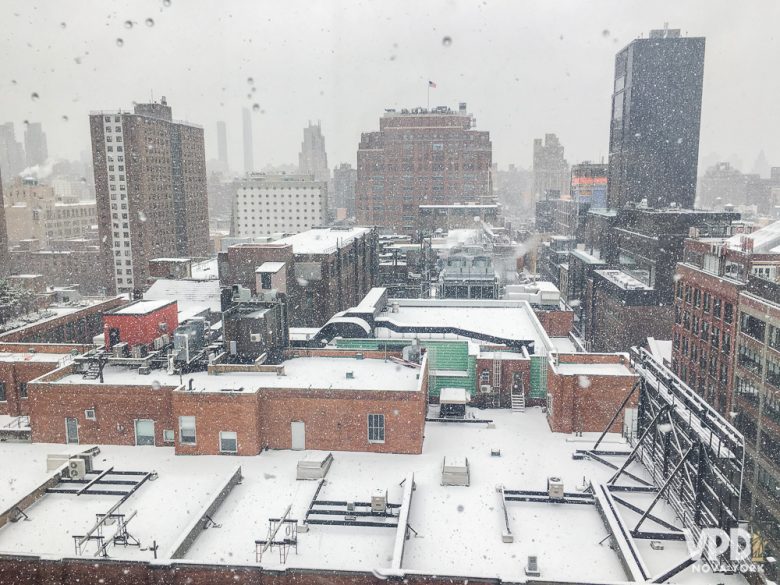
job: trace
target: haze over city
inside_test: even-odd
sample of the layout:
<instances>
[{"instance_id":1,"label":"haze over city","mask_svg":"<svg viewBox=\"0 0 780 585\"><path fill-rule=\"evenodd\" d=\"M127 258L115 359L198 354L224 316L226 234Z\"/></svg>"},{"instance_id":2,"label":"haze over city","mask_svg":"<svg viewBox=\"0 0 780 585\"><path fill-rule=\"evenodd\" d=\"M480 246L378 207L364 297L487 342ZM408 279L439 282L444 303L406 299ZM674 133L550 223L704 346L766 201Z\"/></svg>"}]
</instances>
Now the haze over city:
<instances>
[{"instance_id":1,"label":"haze over city","mask_svg":"<svg viewBox=\"0 0 780 585\"><path fill-rule=\"evenodd\" d=\"M706 163L729 159L748 173L762 148L769 160L780 160L780 138L775 111L780 79L774 74L780 43L774 26L780 19L780 4L771 0L743 3L703 0L689 2L612 0L527 2L491 1L469 3L450 1L348 2L218 3L201 0L42 2L5 0L0 11L6 29L1 41L0 85L3 119L16 122L18 133L24 120L41 121L48 135L50 156L75 159L90 149L87 116L91 110L130 108L132 103L166 96L176 116L204 126L208 158L216 158L216 120L227 120L230 167L241 168L240 109L258 104L253 116L256 167L296 162L304 124L321 119L331 163L353 162L361 132L377 129L377 117L385 108L426 106L429 79L438 85L430 91L431 106L467 102L481 129L490 131L495 163L530 166L532 139L547 132L557 132L571 161L606 159L614 54L629 42L666 23L688 35L707 38L700 157Z\"/></svg>"}]
</instances>

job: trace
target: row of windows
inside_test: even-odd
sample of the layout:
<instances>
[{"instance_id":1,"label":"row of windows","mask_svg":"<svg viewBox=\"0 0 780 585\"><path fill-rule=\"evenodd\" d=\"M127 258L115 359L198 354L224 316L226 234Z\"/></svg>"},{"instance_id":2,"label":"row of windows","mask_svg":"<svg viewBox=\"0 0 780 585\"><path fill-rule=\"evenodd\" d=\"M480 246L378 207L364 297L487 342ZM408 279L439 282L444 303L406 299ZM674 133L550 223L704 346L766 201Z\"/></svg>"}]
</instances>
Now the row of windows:
<instances>
[{"instance_id":1,"label":"row of windows","mask_svg":"<svg viewBox=\"0 0 780 585\"><path fill-rule=\"evenodd\" d=\"M369 443L385 443L385 416L382 414L368 414L367 421L367 438ZM185 445L194 445L197 443L196 420L196 416L179 416L179 443ZM237 433L232 431L221 431L219 435L220 447L220 451L224 453L237 453Z\"/></svg>"},{"instance_id":2,"label":"row of windows","mask_svg":"<svg viewBox=\"0 0 780 585\"><path fill-rule=\"evenodd\" d=\"M696 308L702 308L705 313L712 313L715 318L722 319L728 323L732 323L734 315L734 308L733 304L727 302L723 303L720 298L712 296L709 292L702 292L702 290L682 283L678 283L676 289L676 295L678 299L684 300L686 304L690 305Z\"/></svg>"}]
</instances>

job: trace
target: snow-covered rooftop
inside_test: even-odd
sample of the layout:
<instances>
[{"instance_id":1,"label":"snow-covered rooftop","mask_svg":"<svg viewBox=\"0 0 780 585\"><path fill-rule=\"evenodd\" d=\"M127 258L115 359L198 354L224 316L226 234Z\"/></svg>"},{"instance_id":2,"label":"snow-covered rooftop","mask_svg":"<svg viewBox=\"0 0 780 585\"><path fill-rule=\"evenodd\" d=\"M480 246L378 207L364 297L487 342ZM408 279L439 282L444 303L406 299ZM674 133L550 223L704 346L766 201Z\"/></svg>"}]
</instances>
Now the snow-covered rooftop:
<instances>
[{"instance_id":1,"label":"snow-covered rooftop","mask_svg":"<svg viewBox=\"0 0 780 585\"><path fill-rule=\"evenodd\" d=\"M557 373L564 375L577 375L610 376L630 376L635 375L627 366L617 363L591 363L587 364L577 363L561 363L553 367Z\"/></svg>"},{"instance_id":2,"label":"snow-covered rooftop","mask_svg":"<svg viewBox=\"0 0 780 585\"><path fill-rule=\"evenodd\" d=\"M195 263L194 262L191 268L191 278L197 280L211 280L218 279L219 276L218 271L218 264L216 258L210 259Z\"/></svg>"},{"instance_id":3,"label":"snow-covered rooftop","mask_svg":"<svg viewBox=\"0 0 780 585\"><path fill-rule=\"evenodd\" d=\"M286 264L283 262L264 262L261 266L256 269L256 273L275 273L282 269Z\"/></svg>"},{"instance_id":4,"label":"snow-covered rooftop","mask_svg":"<svg viewBox=\"0 0 780 585\"><path fill-rule=\"evenodd\" d=\"M218 280L197 280L157 279L144 294L145 299L150 300L164 301L177 300L179 312L200 312L207 309L213 312L221 312L220 284Z\"/></svg>"},{"instance_id":5,"label":"snow-covered rooftop","mask_svg":"<svg viewBox=\"0 0 780 585\"><path fill-rule=\"evenodd\" d=\"M169 297L164 299L150 300L143 300L137 301L117 310L113 311L112 314L119 315L145 315L158 310L176 301Z\"/></svg>"},{"instance_id":6,"label":"snow-covered rooftop","mask_svg":"<svg viewBox=\"0 0 780 585\"><path fill-rule=\"evenodd\" d=\"M427 327L436 328L452 328L485 336L490 336L498 340L521 341L533 340L535 352L542 355L553 349L552 344L527 301L494 300L416 299L392 299L391 303L398 302L398 312L383 312L376 318L376 326L383 329L376 337L405 337L404 333L382 327L382 322L399 326L417 327L418 331L411 337L420 337L419 329ZM468 335L460 335L456 333L431 333L432 338L468 338Z\"/></svg>"},{"instance_id":7,"label":"snow-covered rooftop","mask_svg":"<svg viewBox=\"0 0 780 585\"><path fill-rule=\"evenodd\" d=\"M65 363L71 360L73 356L68 353L46 353L38 352L34 353L26 352L12 352L0 350L0 362L24 362L47 363Z\"/></svg>"},{"instance_id":8,"label":"snow-covered rooftop","mask_svg":"<svg viewBox=\"0 0 780 585\"><path fill-rule=\"evenodd\" d=\"M497 484L513 490L545 490L548 476L560 477L567 492L576 492L584 481L605 482L615 471L590 459L573 460L573 451L591 447L597 435L592 433L581 437L550 433L544 413L534 407L521 414L499 409L478 412L480 417L494 420L495 429L486 425L428 422L422 455L336 452L318 500L368 501L376 489L386 490L389 503L401 503L404 488L398 484L413 472L415 486L407 523L413 530L405 544L399 572L468 578L496 578L519 584L528 581L524 571L528 555L537 555L542 580L575 583L623 583L628 581L617 555L605 540L608 534L594 505L507 502L507 519L514 535L514 543L501 542L506 523ZM145 482L117 511L123 513L138 512L127 528L141 543L140 547L110 546L111 558L152 562L153 554L147 547L157 540L159 562L167 562L171 549L191 527L202 522L204 511L239 465L244 479L210 515L216 526L199 531L183 562L256 567L255 540L267 538L269 518L278 518L291 505L290 517L302 524L319 484L315 481L296 481L296 464L312 452L280 450L249 457L223 456L176 457L172 448L105 446L95 458L95 468L135 471L158 471L158 480ZM264 554L261 567L270 571L291 568L372 572L380 576L395 561L395 528L313 525L297 535L298 545L282 564L277 550ZM0 552L74 557L73 534L84 534L118 498L113 496L48 494L26 510L31 520L6 524L0 531ZM0 510L9 507L46 479L46 454L82 450L84 446L0 443L0 467L11 470L7 489L0 490ZM636 540L643 560L654 576L683 561L689 555L684 542L665 541L663 550L654 550L648 541ZM674 578L674 583L746 584L742 576L694 572L692 566ZM469 462L470 486L441 485L443 458ZM630 448L619 435L609 434L602 445L609 450L626 451ZM679 526L672 511L662 500L653 513ZM653 494L624 494L624 499L646 505ZM629 523L639 518L631 510L621 508ZM633 473L644 474L635 462L629 468ZM94 544L83 554L92 560Z\"/></svg>"},{"instance_id":9,"label":"snow-covered rooftop","mask_svg":"<svg viewBox=\"0 0 780 585\"><path fill-rule=\"evenodd\" d=\"M155 380L164 386L187 386L192 378L194 392L217 392L242 389L245 393L256 392L261 389L270 388L287 389L392 391L418 391L420 369L405 367L394 362L374 359L311 357L299 357L283 362L283 376L274 371L262 372L234 372L211 375L204 371L187 373L181 380L179 375L169 375L166 370L154 370L149 374L139 374L138 370L119 365L108 364L103 371L105 383L115 385L151 385ZM84 380L80 372L65 376L55 382L64 384L83 384Z\"/></svg>"},{"instance_id":10,"label":"snow-covered rooftop","mask_svg":"<svg viewBox=\"0 0 780 585\"><path fill-rule=\"evenodd\" d=\"M748 240L752 242L752 252L759 254L771 254L780 253L780 221L776 221L749 234L738 234L731 237L726 240L727 246L732 249L737 250L744 250L744 245Z\"/></svg>"},{"instance_id":11,"label":"snow-covered rooftop","mask_svg":"<svg viewBox=\"0 0 780 585\"><path fill-rule=\"evenodd\" d=\"M324 254L333 252L338 248L346 245L370 232L372 228L362 227L346 228L316 228L277 240L273 244L285 244L292 245L294 254Z\"/></svg>"}]
</instances>

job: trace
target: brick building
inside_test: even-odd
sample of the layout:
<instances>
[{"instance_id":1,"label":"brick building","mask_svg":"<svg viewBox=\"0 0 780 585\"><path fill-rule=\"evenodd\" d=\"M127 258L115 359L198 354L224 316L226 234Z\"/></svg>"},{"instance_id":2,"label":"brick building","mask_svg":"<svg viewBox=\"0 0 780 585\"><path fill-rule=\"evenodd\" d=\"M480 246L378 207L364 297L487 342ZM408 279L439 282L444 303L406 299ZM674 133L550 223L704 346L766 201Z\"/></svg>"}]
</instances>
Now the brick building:
<instances>
[{"instance_id":1,"label":"brick building","mask_svg":"<svg viewBox=\"0 0 780 585\"><path fill-rule=\"evenodd\" d=\"M550 359L548 377L547 417L552 431L568 433L577 432L600 432L605 429L621 404L639 378L630 368L628 356L624 354L560 354ZM626 422L632 420L631 415L626 412L623 417L617 416L609 431L618 433L622 431ZM635 409L638 402L637 392L626 405L626 409Z\"/></svg>"},{"instance_id":2,"label":"brick building","mask_svg":"<svg viewBox=\"0 0 780 585\"><path fill-rule=\"evenodd\" d=\"M128 303L124 298L111 298L109 299L84 303L88 306L74 307L50 308L56 315L0 334L0 342L7 343L62 343L91 344L95 336L100 335L103 331L103 313Z\"/></svg>"},{"instance_id":3,"label":"brick building","mask_svg":"<svg viewBox=\"0 0 780 585\"><path fill-rule=\"evenodd\" d=\"M101 280L110 291L125 292L144 289L147 283L149 260L174 253L178 256L203 257L209 253L208 214L204 137L202 128L173 120L171 109L163 98L160 103L135 104L133 112L97 112L90 115L90 123L102 262Z\"/></svg>"},{"instance_id":4,"label":"brick building","mask_svg":"<svg viewBox=\"0 0 780 585\"><path fill-rule=\"evenodd\" d=\"M424 360L420 368L405 367L351 351L326 351L323 358L313 349L308 356L290 359L277 366L213 364L207 372L191 372L183 380L158 369L147 375L123 366L108 364L103 371L104 383L82 378L83 365L71 364L42 377L30 385L30 420L33 442L120 444L125 445L174 445L177 454L192 455L230 453L256 456L263 448L368 451L376 452L421 453L427 393L427 364Z\"/></svg>"},{"instance_id":5,"label":"brick building","mask_svg":"<svg viewBox=\"0 0 780 585\"><path fill-rule=\"evenodd\" d=\"M52 344L10 343L0 342L0 415L21 416L29 415L27 386L29 382L40 376L72 362L73 354L82 354L91 349L92 345L66 344Z\"/></svg>"},{"instance_id":6,"label":"brick building","mask_svg":"<svg viewBox=\"0 0 780 585\"><path fill-rule=\"evenodd\" d=\"M780 272L780 225L773 224L748 235L736 235L729 238L703 238L686 240L683 261L677 265L675 297L675 322L673 332L673 370L723 415L732 410L734 375L734 364L736 359L737 311L741 291L745 289L750 275L760 275L775 280Z\"/></svg>"},{"instance_id":7,"label":"brick building","mask_svg":"<svg viewBox=\"0 0 780 585\"><path fill-rule=\"evenodd\" d=\"M322 325L337 312L356 305L375 284L378 267L375 231L369 228L318 228L266 244L242 244L229 247L227 252L218 253L220 281L223 286L241 285L251 290L253 294L271 289L288 294L290 325L296 327L310 327Z\"/></svg>"},{"instance_id":8,"label":"brick building","mask_svg":"<svg viewBox=\"0 0 780 585\"><path fill-rule=\"evenodd\" d=\"M362 133L357 155L356 212L358 224L377 225L395 232L412 234L416 230L420 205L442 205L470 202L493 203L491 175L492 146L488 132L474 130L475 120L467 111L466 103L461 103L457 112L447 107L406 109L399 111L387 110L380 120L380 131Z\"/></svg>"},{"instance_id":9,"label":"brick building","mask_svg":"<svg viewBox=\"0 0 780 585\"><path fill-rule=\"evenodd\" d=\"M8 275L10 271L10 262L8 236L6 224L4 205L4 199L2 181L2 176L0 173L0 279Z\"/></svg>"},{"instance_id":10,"label":"brick building","mask_svg":"<svg viewBox=\"0 0 780 585\"><path fill-rule=\"evenodd\" d=\"M105 294L106 286L99 278L95 278L95 271L100 262L100 252L97 246L91 246L85 242L74 249L63 250L41 249L39 240L27 240L14 247L10 252L10 268L12 274L34 273L44 275L47 286L66 286L77 285L81 293L87 295Z\"/></svg>"}]
</instances>

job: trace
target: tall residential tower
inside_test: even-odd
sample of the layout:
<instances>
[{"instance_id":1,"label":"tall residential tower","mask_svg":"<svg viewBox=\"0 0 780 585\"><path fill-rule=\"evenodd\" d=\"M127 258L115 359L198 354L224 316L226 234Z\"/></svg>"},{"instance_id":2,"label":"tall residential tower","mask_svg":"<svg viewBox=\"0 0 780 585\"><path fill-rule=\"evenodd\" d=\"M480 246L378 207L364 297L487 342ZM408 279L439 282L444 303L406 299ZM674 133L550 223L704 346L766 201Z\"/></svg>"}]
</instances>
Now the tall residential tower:
<instances>
[{"instance_id":1,"label":"tall residential tower","mask_svg":"<svg viewBox=\"0 0 780 585\"><path fill-rule=\"evenodd\" d=\"M204 136L202 127L172 120L171 108L163 97L160 103L136 104L133 112L97 112L90 115L98 220L105 281L108 288L119 293L143 290L147 282L149 260L163 256L199 257L208 255L209 244Z\"/></svg>"},{"instance_id":2,"label":"tall residential tower","mask_svg":"<svg viewBox=\"0 0 780 585\"><path fill-rule=\"evenodd\" d=\"M299 174L313 175L316 181L328 181L330 178L330 172L327 161L327 156L325 148L325 140L321 130L320 122L314 125L309 122L308 126L303 130L304 137L299 155Z\"/></svg>"}]
</instances>

